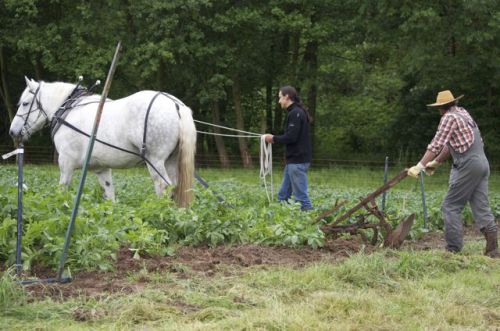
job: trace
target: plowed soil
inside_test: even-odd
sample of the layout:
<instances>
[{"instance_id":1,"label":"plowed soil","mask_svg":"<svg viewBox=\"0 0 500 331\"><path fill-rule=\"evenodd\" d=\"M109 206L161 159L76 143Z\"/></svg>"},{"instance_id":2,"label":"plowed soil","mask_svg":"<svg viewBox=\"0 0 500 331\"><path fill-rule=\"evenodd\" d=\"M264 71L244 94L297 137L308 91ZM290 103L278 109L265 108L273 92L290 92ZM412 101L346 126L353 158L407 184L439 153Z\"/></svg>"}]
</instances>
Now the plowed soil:
<instances>
[{"instance_id":1,"label":"plowed soil","mask_svg":"<svg viewBox=\"0 0 500 331\"><path fill-rule=\"evenodd\" d=\"M295 248L252 245L205 247L180 247L173 256L160 257L156 256L143 256L139 259L133 258L134 252L125 247L118 252L113 271L107 272L81 272L74 274L71 282L65 284L53 283L39 283L25 286L33 301L48 296L55 300L64 300L68 298L82 295L94 297L107 296L113 293L129 293L140 291L149 281L148 277L141 278L141 273L146 275L150 272L169 273L181 278L198 277L212 277L217 274L244 273L247 268L254 266L271 266L284 265L299 268L318 262L336 263L362 250L368 254L381 248L364 243L359 237L355 236L348 239L341 239L329 240L323 248L315 249L305 247ZM445 245L443 233L438 232L426 233L420 240L412 241L405 241L401 249L425 250L432 249L443 249ZM55 271L39 267L34 267L31 273L23 278L32 277L43 279L55 277ZM466 228L465 233L465 240L477 240L481 237L480 233L472 228Z\"/></svg>"}]
</instances>

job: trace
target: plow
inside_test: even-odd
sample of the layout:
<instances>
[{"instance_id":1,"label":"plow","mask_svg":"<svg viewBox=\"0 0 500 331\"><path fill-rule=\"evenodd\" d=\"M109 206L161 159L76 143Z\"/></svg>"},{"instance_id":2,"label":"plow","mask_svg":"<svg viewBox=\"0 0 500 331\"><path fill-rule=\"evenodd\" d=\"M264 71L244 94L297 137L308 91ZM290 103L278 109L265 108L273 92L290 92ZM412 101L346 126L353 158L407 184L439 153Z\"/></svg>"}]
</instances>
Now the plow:
<instances>
[{"instance_id":1,"label":"plow","mask_svg":"<svg viewBox=\"0 0 500 331\"><path fill-rule=\"evenodd\" d=\"M360 202L335 219L323 225L321 228L325 234L333 236L334 238L342 234L360 235L364 241L373 245L377 244L379 240L379 234L383 235L383 247L398 248L401 246L409 232L415 220L415 214L413 214L403 217L397 226L393 227L388 221L385 212L379 209L376 203L376 198L400 182L407 177L407 170L405 169L376 190L360 200ZM325 211L316 218L317 223L336 212L345 205L346 201L342 201L329 210ZM371 230L372 236L370 237L367 230ZM357 213L364 208L365 213ZM350 219L355 213L354 220Z\"/></svg>"}]
</instances>

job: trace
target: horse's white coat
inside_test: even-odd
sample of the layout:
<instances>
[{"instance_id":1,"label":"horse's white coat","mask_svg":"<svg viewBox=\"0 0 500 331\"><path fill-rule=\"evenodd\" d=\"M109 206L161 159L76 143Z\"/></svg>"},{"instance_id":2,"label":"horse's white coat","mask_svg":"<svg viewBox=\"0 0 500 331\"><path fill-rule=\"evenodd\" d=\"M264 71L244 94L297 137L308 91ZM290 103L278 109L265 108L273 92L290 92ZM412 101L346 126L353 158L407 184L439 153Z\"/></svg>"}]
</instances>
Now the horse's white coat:
<instances>
[{"instance_id":1,"label":"horse's white coat","mask_svg":"<svg viewBox=\"0 0 500 331\"><path fill-rule=\"evenodd\" d=\"M163 95L158 95L154 101L150 111L148 120L145 156L169 183L178 185L176 194L181 195L186 191L190 196L194 170L194 156L196 141L196 130L190 109L177 99L175 99L180 108L178 112L174 101ZM157 91L141 91L124 98L105 102L97 134L98 139L127 150L139 153L142 146L147 108ZM27 86L20 98L17 115L11 123L10 132L14 138L27 140L32 133L41 129L46 123L51 121L55 113L75 88L73 84L58 82L48 83L42 81L38 82L26 79ZM54 143L59 155L58 161L61 173L60 184L69 185L74 170L82 167L87 150L89 138L62 124L54 136ZM114 200L114 190L111 177L111 168L124 168L134 166L141 162L140 157L107 146L96 141L89 162L89 169L95 171L107 197ZM91 134L100 97L99 95L85 96L79 103L80 105L70 110L65 120L86 133ZM156 194L162 195L167 184L148 164L149 171L154 183ZM187 201L178 200L179 205L188 205L190 198L186 196ZM24 123L34 97L38 99L34 102L26 123Z\"/></svg>"}]
</instances>

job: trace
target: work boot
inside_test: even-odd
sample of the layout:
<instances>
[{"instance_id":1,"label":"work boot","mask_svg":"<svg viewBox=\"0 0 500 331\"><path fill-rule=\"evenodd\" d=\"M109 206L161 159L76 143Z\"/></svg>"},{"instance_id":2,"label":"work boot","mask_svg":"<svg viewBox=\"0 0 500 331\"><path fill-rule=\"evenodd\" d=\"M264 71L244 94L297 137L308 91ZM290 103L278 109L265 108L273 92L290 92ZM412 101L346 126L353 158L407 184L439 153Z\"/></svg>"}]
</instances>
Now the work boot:
<instances>
[{"instance_id":1,"label":"work boot","mask_svg":"<svg viewBox=\"0 0 500 331\"><path fill-rule=\"evenodd\" d=\"M486 241L485 255L490 257L493 258L500 258L500 253L498 250L498 245L497 232L496 230L494 231L490 231L488 232L484 231L483 233L485 237Z\"/></svg>"},{"instance_id":2,"label":"work boot","mask_svg":"<svg viewBox=\"0 0 500 331\"><path fill-rule=\"evenodd\" d=\"M445 249L448 252L455 254L460 253L460 249L454 247L446 246Z\"/></svg>"}]
</instances>

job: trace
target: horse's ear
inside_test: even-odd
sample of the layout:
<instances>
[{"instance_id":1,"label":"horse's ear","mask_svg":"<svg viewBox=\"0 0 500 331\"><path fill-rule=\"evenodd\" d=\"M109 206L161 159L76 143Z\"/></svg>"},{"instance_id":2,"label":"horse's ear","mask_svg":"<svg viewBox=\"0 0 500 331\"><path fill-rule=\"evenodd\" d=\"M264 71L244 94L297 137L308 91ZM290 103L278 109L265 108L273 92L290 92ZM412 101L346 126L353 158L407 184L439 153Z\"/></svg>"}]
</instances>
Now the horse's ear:
<instances>
[{"instance_id":1,"label":"horse's ear","mask_svg":"<svg viewBox=\"0 0 500 331\"><path fill-rule=\"evenodd\" d=\"M31 79L31 80L25 76L25 81L27 86L31 91L35 91L37 89L38 85L38 84L35 80Z\"/></svg>"}]
</instances>

